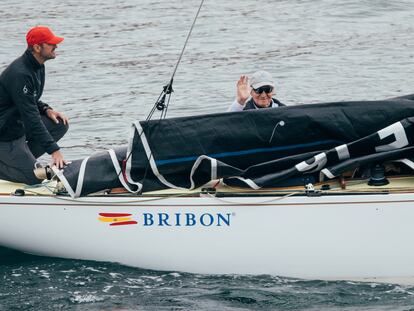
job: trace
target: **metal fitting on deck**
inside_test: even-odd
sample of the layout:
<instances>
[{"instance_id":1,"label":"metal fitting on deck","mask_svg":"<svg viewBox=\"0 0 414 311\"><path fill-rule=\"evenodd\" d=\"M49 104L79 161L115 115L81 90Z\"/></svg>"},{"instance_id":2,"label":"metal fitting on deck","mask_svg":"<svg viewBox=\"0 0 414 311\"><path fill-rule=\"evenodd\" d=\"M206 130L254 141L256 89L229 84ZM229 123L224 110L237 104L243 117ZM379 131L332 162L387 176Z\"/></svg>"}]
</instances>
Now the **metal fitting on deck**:
<instances>
[{"instance_id":1,"label":"metal fitting on deck","mask_svg":"<svg viewBox=\"0 0 414 311\"><path fill-rule=\"evenodd\" d=\"M315 189L313 185L314 184L309 183L305 185L305 191L306 195L310 197L313 196L321 196L321 192L320 191Z\"/></svg>"}]
</instances>

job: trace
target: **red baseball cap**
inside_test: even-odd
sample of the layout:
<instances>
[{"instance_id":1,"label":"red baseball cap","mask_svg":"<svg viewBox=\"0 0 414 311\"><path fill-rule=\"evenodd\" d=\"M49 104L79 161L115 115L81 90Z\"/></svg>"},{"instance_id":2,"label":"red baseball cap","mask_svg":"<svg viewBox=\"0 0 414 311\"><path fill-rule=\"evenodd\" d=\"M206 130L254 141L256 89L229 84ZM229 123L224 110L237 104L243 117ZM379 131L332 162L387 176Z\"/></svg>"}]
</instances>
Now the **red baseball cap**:
<instances>
[{"instance_id":1,"label":"red baseball cap","mask_svg":"<svg viewBox=\"0 0 414 311\"><path fill-rule=\"evenodd\" d=\"M63 37L59 37L54 35L52 31L47 27L43 26L37 26L31 29L30 29L26 36L26 40L28 45L31 46L38 44L46 43L51 44L57 44L61 43L64 39Z\"/></svg>"}]
</instances>

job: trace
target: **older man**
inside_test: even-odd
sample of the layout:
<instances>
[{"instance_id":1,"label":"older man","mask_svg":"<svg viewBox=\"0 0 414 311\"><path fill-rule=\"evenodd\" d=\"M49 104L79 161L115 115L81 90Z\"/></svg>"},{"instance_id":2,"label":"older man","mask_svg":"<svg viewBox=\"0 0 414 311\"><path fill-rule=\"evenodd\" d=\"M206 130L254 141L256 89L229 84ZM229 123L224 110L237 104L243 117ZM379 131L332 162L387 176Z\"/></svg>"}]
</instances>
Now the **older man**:
<instances>
[{"instance_id":1,"label":"older man","mask_svg":"<svg viewBox=\"0 0 414 311\"><path fill-rule=\"evenodd\" d=\"M245 74L241 76L237 83L237 95L235 100L232 105L228 109L229 112L246 110L251 109L256 109L286 106L275 98L271 97L275 94L274 90L275 86L272 76L266 71L256 71L249 80Z\"/></svg>"},{"instance_id":2,"label":"older man","mask_svg":"<svg viewBox=\"0 0 414 311\"><path fill-rule=\"evenodd\" d=\"M46 152L52 156L52 164L60 168L64 166L66 162L56 142L65 134L68 128L68 119L61 113L54 110L48 105L40 100L44 88L45 78L45 69L44 64L47 60L56 58L55 50L58 44L64 41L62 37L55 36L48 27L38 26L31 29L26 35L27 49L23 55L11 63L0 75L0 179L31 184L35 184L40 182L34 174L33 169L37 158Z\"/></svg>"}]
</instances>

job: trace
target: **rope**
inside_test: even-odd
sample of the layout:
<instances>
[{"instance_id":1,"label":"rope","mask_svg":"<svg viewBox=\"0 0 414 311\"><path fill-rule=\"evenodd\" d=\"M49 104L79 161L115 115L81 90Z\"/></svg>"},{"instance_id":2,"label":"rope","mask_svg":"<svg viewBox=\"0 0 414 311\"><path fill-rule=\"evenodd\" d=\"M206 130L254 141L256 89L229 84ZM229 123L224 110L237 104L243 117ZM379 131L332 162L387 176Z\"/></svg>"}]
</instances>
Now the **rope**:
<instances>
[{"instance_id":1,"label":"rope","mask_svg":"<svg viewBox=\"0 0 414 311\"><path fill-rule=\"evenodd\" d=\"M171 78L166 86L164 86L163 90L160 94L151 111L146 119L147 121L151 119L153 114L158 107L156 106L161 105L163 108L163 113L161 114L161 118L165 118L167 113L168 107L170 101L171 93L173 92L172 88L173 80L177 71L178 67L181 62L185 49L187 45L200 12L204 2L204 0L201 1L196 14L186 38L185 42L182 49L176 64L172 74ZM168 93L169 97L165 106L164 104L165 98Z\"/></svg>"},{"instance_id":2,"label":"rope","mask_svg":"<svg viewBox=\"0 0 414 311\"><path fill-rule=\"evenodd\" d=\"M267 204L272 202L279 201L294 195L303 193L298 191L299 192L293 192L286 194L286 195L275 198L272 198L272 199L259 202L249 203L243 203L235 201L226 200L220 197L217 197L211 194L204 194L220 202L227 204L232 204L232 205L236 204L239 206L245 206L258 205Z\"/></svg>"},{"instance_id":3,"label":"rope","mask_svg":"<svg viewBox=\"0 0 414 311\"><path fill-rule=\"evenodd\" d=\"M149 121L152 117L156 110L162 107L162 111L158 122L161 120L166 118L171 97L173 80L177 71L178 67L181 62L185 49L187 45L200 12L204 2L204 0L201 1L196 14L186 38L186 39L180 54L174 69L170 80L168 84L164 87L147 117L145 121ZM143 178L141 183L144 184L145 179L146 179L149 168L150 163L148 158L148 161ZM125 161L128 161L132 154L132 150L126 157ZM167 102L165 105L165 99L168 94ZM118 176L122 173L122 169ZM158 127L154 130L157 131ZM141 132L140 136L143 134Z\"/></svg>"},{"instance_id":4,"label":"rope","mask_svg":"<svg viewBox=\"0 0 414 311\"><path fill-rule=\"evenodd\" d=\"M204 2L204 0L202 0L200 4L197 12L190 29L185 42L182 50L178 60L171 78L170 82L172 82L173 79L177 70L179 64L184 53L185 49L186 46L188 42L195 24L198 17L200 11Z\"/></svg>"}]
</instances>

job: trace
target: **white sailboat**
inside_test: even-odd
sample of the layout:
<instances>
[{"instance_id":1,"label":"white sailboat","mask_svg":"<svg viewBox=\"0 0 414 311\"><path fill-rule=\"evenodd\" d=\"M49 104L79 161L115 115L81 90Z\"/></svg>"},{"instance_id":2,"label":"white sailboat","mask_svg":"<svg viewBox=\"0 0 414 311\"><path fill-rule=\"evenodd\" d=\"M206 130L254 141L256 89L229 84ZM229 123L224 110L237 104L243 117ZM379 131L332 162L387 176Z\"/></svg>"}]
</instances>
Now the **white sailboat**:
<instances>
[{"instance_id":1,"label":"white sailboat","mask_svg":"<svg viewBox=\"0 0 414 311\"><path fill-rule=\"evenodd\" d=\"M202 4L202 0L171 78L158 99L147 120L133 124L127 152L117 153L112 150L107 154L76 161L56 174L68 193L62 193L55 182L47 182L35 188L0 180L0 245L32 254L55 257L112 262L148 269L217 274L268 274L305 279L402 280L414 282L414 250L410 248L414 232L414 176L391 177L388 185L369 187L366 180L350 179L346 183L336 178L359 163L374 164L403 159L414 168L414 162L408 159L414 150L412 135L414 131L414 95L381 101L336 103L282 108L256 111L170 119L165 119L172 88L173 79ZM268 184L280 182L320 171L333 180L304 187L264 188ZM225 178L236 179L255 189L231 188L220 182ZM97 192L121 184L132 193ZM161 110L161 120L149 120L156 109ZM167 186L174 189L150 191Z\"/></svg>"},{"instance_id":2,"label":"white sailboat","mask_svg":"<svg viewBox=\"0 0 414 311\"><path fill-rule=\"evenodd\" d=\"M75 199L50 193L50 186L31 189L21 196L11 195L20 185L1 181L0 210L0 245L37 255L113 262L149 269L203 273L271 274L290 277L312 279L396 280L401 279L414 280L414 250L410 247L414 230L411 223L414 218L414 178L410 177L390 178L391 182L388 186L373 187L367 186L365 181L352 181L344 191L335 181L330 183L331 190L322 191L304 190L299 188L271 189L259 192L218 186L217 190L178 192L172 189L147 194L139 197L122 194L102 194Z\"/></svg>"}]
</instances>

